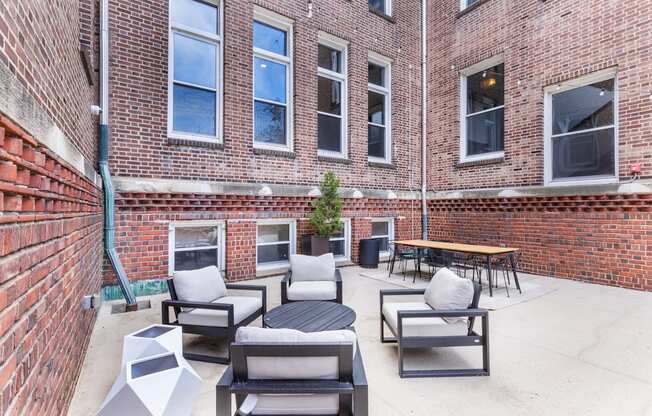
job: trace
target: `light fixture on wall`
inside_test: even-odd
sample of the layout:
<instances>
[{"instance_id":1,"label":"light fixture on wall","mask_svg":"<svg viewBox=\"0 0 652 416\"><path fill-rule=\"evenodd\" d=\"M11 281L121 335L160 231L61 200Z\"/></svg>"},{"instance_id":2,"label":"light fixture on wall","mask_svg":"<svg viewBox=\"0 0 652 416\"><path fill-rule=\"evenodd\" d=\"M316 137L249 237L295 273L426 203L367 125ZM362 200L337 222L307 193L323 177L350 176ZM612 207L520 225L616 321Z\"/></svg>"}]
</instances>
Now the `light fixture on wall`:
<instances>
[{"instance_id":1,"label":"light fixture on wall","mask_svg":"<svg viewBox=\"0 0 652 416\"><path fill-rule=\"evenodd\" d=\"M599 95L602 96L606 95L605 94L605 91L603 87L600 91Z\"/></svg>"},{"instance_id":2,"label":"light fixture on wall","mask_svg":"<svg viewBox=\"0 0 652 416\"><path fill-rule=\"evenodd\" d=\"M307 16L308 18L312 18L313 16L313 2L312 0L308 0L307 7Z\"/></svg>"}]
</instances>

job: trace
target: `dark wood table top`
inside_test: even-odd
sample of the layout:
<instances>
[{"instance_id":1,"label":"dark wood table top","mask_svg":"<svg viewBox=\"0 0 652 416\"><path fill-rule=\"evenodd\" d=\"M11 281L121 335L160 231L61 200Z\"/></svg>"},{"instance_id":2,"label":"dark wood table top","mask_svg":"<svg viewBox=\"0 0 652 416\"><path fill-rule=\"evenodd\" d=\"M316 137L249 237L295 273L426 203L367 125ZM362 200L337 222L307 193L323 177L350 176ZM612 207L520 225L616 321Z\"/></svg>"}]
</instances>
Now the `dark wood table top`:
<instances>
[{"instance_id":1,"label":"dark wood table top","mask_svg":"<svg viewBox=\"0 0 652 416\"><path fill-rule=\"evenodd\" d=\"M344 329L352 325L356 318L356 313L350 308L335 302L321 301L301 301L288 303L274 308L265 314L264 322L266 327L273 328L283 328L299 330L303 332L313 332Z\"/></svg>"}]
</instances>

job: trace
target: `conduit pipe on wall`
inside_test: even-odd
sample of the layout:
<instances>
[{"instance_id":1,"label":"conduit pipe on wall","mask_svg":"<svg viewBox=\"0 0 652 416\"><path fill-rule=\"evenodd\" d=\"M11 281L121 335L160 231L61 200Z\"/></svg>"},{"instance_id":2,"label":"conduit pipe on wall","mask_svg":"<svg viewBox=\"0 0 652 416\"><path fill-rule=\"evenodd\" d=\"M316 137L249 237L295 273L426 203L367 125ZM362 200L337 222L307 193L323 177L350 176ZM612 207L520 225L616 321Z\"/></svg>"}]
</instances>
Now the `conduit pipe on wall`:
<instances>
[{"instance_id":1,"label":"conduit pipe on wall","mask_svg":"<svg viewBox=\"0 0 652 416\"><path fill-rule=\"evenodd\" d=\"M428 240L428 218L427 199L426 195L427 189L427 146L427 0L422 0L421 9L421 102L421 177L421 185L422 223L422 239Z\"/></svg>"},{"instance_id":2,"label":"conduit pipe on wall","mask_svg":"<svg viewBox=\"0 0 652 416\"><path fill-rule=\"evenodd\" d=\"M113 268L127 305L127 310L137 310L137 302L130 283L114 245L114 235L115 231L114 220L115 211L114 190L109 169L108 158L109 127L108 78L109 45L108 32L108 0L101 0L100 19L100 104L101 108L100 123L99 164L99 169L103 184L104 198L104 238L105 250Z\"/></svg>"}]
</instances>

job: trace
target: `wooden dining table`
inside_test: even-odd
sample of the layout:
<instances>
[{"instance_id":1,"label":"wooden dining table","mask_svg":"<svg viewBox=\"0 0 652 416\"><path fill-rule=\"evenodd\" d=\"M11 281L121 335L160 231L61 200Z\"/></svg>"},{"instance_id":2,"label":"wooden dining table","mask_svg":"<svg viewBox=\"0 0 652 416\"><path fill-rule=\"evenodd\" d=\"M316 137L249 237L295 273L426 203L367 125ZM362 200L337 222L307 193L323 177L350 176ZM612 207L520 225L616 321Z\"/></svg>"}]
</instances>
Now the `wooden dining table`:
<instances>
[{"instance_id":1,"label":"wooden dining table","mask_svg":"<svg viewBox=\"0 0 652 416\"><path fill-rule=\"evenodd\" d=\"M390 265L390 275L393 273L394 265L397 254L396 246L410 247L420 251L426 249L430 249L469 254L485 258L489 284L490 296L493 296L492 283L492 275L491 258L495 256L507 256L517 289L522 294L514 260L514 254L518 252L519 248L496 246L490 246L466 244L438 241L422 240L395 240L393 243L395 247ZM421 255L417 252L417 272L421 274Z\"/></svg>"}]
</instances>

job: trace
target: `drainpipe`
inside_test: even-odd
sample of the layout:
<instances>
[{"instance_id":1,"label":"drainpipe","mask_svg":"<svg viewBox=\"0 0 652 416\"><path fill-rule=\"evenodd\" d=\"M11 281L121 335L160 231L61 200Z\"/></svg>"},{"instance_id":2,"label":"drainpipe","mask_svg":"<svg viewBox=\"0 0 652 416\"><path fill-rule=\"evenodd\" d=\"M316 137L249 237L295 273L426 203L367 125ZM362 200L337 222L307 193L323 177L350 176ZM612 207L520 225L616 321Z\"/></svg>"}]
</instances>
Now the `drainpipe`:
<instances>
[{"instance_id":1,"label":"drainpipe","mask_svg":"<svg viewBox=\"0 0 652 416\"><path fill-rule=\"evenodd\" d=\"M100 21L100 102L101 109L100 122L99 166L104 192L104 239L105 249L118 280L119 285L127 304L127 310L137 310L137 304L136 299L129 281L114 245L114 234L115 230L114 221L115 208L114 197L114 189L111 178L108 162L109 121L108 86L108 60L109 56L108 23L108 0L101 0Z\"/></svg>"},{"instance_id":2,"label":"drainpipe","mask_svg":"<svg viewBox=\"0 0 652 416\"><path fill-rule=\"evenodd\" d=\"M428 213L426 193L427 191L427 134L427 0L422 0L421 9L421 77L421 140L421 179L422 231L422 239L428 240Z\"/></svg>"}]
</instances>

